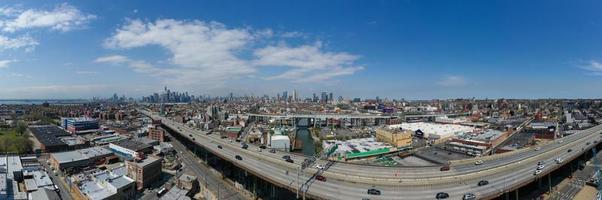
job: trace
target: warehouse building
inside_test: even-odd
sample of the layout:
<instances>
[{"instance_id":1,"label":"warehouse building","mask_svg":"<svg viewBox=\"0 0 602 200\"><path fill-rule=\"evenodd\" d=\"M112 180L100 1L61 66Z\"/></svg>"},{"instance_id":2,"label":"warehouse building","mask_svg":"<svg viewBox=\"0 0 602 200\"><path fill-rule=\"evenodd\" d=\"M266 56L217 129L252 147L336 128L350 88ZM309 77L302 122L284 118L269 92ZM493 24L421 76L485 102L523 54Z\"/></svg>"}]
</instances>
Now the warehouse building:
<instances>
[{"instance_id":1,"label":"warehouse building","mask_svg":"<svg viewBox=\"0 0 602 200\"><path fill-rule=\"evenodd\" d=\"M87 166L92 166L96 163L104 163L105 158L109 156L113 155L113 152L103 147L90 147L92 148L83 149L72 151L58 153L54 153L50 154L49 162L54 169L63 170L70 168L83 168Z\"/></svg>"}]
</instances>

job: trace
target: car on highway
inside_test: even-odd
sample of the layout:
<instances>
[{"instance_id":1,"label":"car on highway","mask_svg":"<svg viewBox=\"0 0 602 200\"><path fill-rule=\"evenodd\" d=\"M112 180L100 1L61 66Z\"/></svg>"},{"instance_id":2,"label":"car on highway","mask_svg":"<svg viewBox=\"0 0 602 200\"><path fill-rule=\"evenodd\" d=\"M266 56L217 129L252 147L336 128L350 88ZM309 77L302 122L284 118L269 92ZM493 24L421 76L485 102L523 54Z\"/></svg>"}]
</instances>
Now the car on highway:
<instances>
[{"instance_id":1,"label":"car on highway","mask_svg":"<svg viewBox=\"0 0 602 200\"><path fill-rule=\"evenodd\" d=\"M189 134L189 137L192 137L192 134Z\"/></svg>"},{"instance_id":2,"label":"car on highway","mask_svg":"<svg viewBox=\"0 0 602 200\"><path fill-rule=\"evenodd\" d=\"M563 143L564 141L563 140L559 140L558 143Z\"/></svg>"},{"instance_id":3,"label":"car on highway","mask_svg":"<svg viewBox=\"0 0 602 200\"><path fill-rule=\"evenodd\" d=\"M465 193L462 198L462 200L476 200L476 195L472 193Z\"/></svg>"},{"instance_id":4,"label":"car on highway","mask_svg":"<svg viewBox=\"0 0 602 200\"><path fill-rule=\"evenodd\" d=\"M290 155L285 155L281 157L283 158L282 159L286 160L291 159Z\"/></svg>"},{"instance_id":5,"label":"car on highway","mask_svg":"<svg viewBox=\"0 0 602 200\"><path fill-rule=\"evenodd\" d=\"M537 165L543 165L545 163L542 161L538 161Z\"/></svg>"},{"instance_id":6,"label":"car on highway","mask_svg":"<svg viewBox=\"0 0 602 200\"><path fill-rule=\"evenodd\" d=\"M270 149L269 152L272 153L276 153L276 150L274 149Z\"/></svg>"},{"instance_id":7,"label":"car on highway","mask_svg":"<svg viewBox=\"0 0 602 200\"><path fill-rule=\"evenodd\" d=\"M320 170L324 169L324 165L319 164L318 163L315 167Z\"/></svg>"},{"instance_id":8,"label":"car on highway","mask_svg":"<svg viewBox=\"0 0 602 200\"><path fill-rule=\"evenodd\" d=\"M590 145L590 142L587 142L586 145Z\"/></svg>"},{"instance_id":9,"label":"car on highway","mask_svg":"<svg viewBox=\"0 0 602 200\"><path fill-rule=\"evenodd\" d=\"M479 181L477 185L480 186L484 186L489 184L490 183L486 180L483 180Z\"/></svg>"},{"instance_id":10,"label":"car on highway","mask_svg":"<svg viewBox=\"0 0 602 200\"><path fill-rule=\"evenodd\" d=\"M450 170L450 167L447 165L443 166L440 168L440 171L446 171Z\"/></svg>"},{"instance_id":11,"label":"car on highway","mask_svg":"<svg viewBox=\"0 0 602 200\"><path fill-rule=\"evenodd\" d=\"M240 155L236 155L235 158L238 160L242 160L242 157Z\"/></svg>"},{"instance_id":12,"label":"car on highway","mask_svg":"<svg viewBox=\"0 0 602 200\"><path fill-rule=\"evenodd\" d=\"M542 148L538 147L537 147L533 150L538 151Z\"/></svg>"},{"instance_id":13,"label":"car on highway","mask_svg":"<svg viewBox=\"0 0 602 200\"><path fill-rule=\"evenodd\" d=\"M217 145L217 148L222 149L224 148L220 145Z\"/></svg>"},{"instance_id":14,"label":"car on highway","mask_svg":"<svg viewBox=\"0 0 602 200\"><path fill-rule=\"evenodd\" d=\"M316 180L323 181L321 182L326 182L326 177L325 177L321 175L317 175L316 178Z\"/></svg>"},{"instance_id":15,"label":"car on highway","mask_svg":"<svg viewBox=\"0 0 602 200\"><path fill-rule=\"evenodd\" d=\"M435 197L437 198L435 199L445 199L449 198L449 194L444 192L440 192L438 193L437 193Z\"/></svg>"},{"instance_id":16,"label":"car on highway","mask_svg":"<svg viewBox=\"0 0 602 200\"><path fill-rule=\"evenodd\" d=\"M476 162L475 160L475 165L479 165L483 164L483 160L477 160Z\"/></svg>"},{"instance_id":17,"label":"car on highway","mask_svg":"<svg viewBox=\"0 0 602 200\"><path fill-rule=\"evenodd\" d=\"M290 163L294 163L294 161L293 160L289 158L290 159L286 159L285 161Z\"/></svg>"},{"instance_id":18,"label":"car on highway","mask_svg":"<svg viewBox=\"0 0 602 200\"><path fill-rule=\"evenodd\" d=\"M545 166L546 165L538 165L537 168L538 170L542 170Z\"/></svg>"},{"instance_id":19,"label":"car on highway","mask_svg":"<svg viewBox=\"0 0 602 200\"><path fill-rule=\"evenodd\" d=\"M540 170L535 170L533 174L533 175L537 175L543 172Z\"/></svg>"},{"instance_id":20,"label":"car on highway","mask_svg":"<svg viewBox=\"0 0 602 200\"><path fill-rule=\"evenodd\" d=\"M223 135L219 137L222 139L226 139L228 137L224 135Z\"/></svg>"},{"instance_id":21,"label":"car on highway","mask_svg":"<svg viewBox=\"0 0 602 200\"><path fill-rule=\"evenodd\" d=\"M264 149L268 148L264 145L260 145L262 146L259 146L259 148Z\"/></svg>"},{"instance_id":22,"label":"car on highway","mask_svg":"<svg viewBox=\"0 0 602 200\"><path fill-rule=\"evenodd\" d=\"M367 193L371 195L381 195L381 192L379 190L372 188L370 189L368 189Z\"/></svg>"},{"instance_id":23,"label":"car on highway","mask_svg":"<svg viewBox=\"0 0 602 200\"><path fill-rule=\"evenodd\" d=\"M563 159L559 157L560 158L556 158L555 161L557 164L561 164L563 161Z\"/></svg>"},{"instance_id":24,"label":"car on highway","mask_svg":"<svg viewBox=\"0 0 602 200\"><path fill-rule=\"evenodd\" d=\"M247 149L248 147L248 145L244 143L241 145L242 150L243 149Z\"/></svg>"},{"instance_id":25,"label":"car on highway","mask_svg":"<svg viewBox=\"0 0 602 200\"><path fill-rule=\"evenodd\" d=\"M258 153L259 152L262 152L262 149L261 148L257 148Z\"/></svg>"},{"instance_id":26,"label":"car on highway","mask_svg":"<svg viewBox=\"0 0 602 200\"><path fill-rule=\"evenodd\" d=\"M572 149L568 149L567 152L572 152Z\"/></svg>"}]
</instances>

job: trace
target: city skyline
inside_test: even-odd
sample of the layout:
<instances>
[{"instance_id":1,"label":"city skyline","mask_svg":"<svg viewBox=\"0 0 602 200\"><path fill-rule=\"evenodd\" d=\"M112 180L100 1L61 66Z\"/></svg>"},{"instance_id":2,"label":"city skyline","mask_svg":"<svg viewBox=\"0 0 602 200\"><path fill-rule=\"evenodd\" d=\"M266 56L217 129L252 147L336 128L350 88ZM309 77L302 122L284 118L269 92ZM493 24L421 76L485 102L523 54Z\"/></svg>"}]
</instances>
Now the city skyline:
<instances>
[{"instance_id":1,"label":"city skyline","mask_svg":"<svg viewBox=\"0 0 602 200\"><path fill-rule=\"evenodd\" d=\"M536 1L518 3L466 1L461 3L427 1L333 2L209 2L186 2L186 6L147 1L105 2L48 1L41 3L33 1L3 1L0 7L0 99L46 99L108 97L115 93L137 98L161 91L165 85L175 90L197 95L226 96L230 94L261 96L265 94L272 96L287 90L290 97L296 89L299 97L308 97L326 91L345 97L406 99L501 98L599 98L602 91L602 50L600 34L602 14L596 10L600 3L584 1L567 3Z\"/></svg>"}]
</instances>

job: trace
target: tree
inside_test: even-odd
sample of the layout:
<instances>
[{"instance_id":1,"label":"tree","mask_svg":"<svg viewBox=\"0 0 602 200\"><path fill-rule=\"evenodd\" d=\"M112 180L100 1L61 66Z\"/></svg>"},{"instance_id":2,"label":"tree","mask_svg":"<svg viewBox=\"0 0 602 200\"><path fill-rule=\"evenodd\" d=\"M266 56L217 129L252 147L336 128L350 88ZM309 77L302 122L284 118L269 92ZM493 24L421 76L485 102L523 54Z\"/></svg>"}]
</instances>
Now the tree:
<instances>
[{"instance_id":1,"label":"tree","mask_svg":"<svg viewBox=\"0 0 602 200\"><path fill-rule=\"evenodd\" d=\"M23 135L25 132L27 128L27 124L25 122L21 121L18 121L16 127L16 131L19 135Z\"/></svg>"}]
</instances>

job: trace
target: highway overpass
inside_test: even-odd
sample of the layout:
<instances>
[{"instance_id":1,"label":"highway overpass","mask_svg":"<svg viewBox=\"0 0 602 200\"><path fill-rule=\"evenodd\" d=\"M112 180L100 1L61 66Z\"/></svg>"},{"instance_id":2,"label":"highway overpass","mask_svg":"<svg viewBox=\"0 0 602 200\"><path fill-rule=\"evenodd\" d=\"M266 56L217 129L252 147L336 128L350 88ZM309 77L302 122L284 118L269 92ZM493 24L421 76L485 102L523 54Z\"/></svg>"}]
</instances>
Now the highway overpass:
<instances>
[{"instance_id":1,"label":"highway overpass","mask_svg":"<svg viewBox=\"0 0 602 200\"><path fill-rule=\"evenodd\" d=\"M532 149L526 149L472 159L460 160L452 162L449 171L440 172L438 167L386 167L366 166L343 163L335 163L325 171L310 167L300 174L296 173L306 156L283 152L271 153L267 151L259 152L257 146L252 145L247 149L242 149L238 143L233 143L214 134L208 135L204 132L187 127L172 120L157 115L146 110L139 110L144 114L154 119L160 119L164 126L172 130L216 155L253 174L260 178L279 186L295 192L303 185L300 194L315 199L401 199L433 199L438 192L444 192L449 194L451 199L461 199L465 193L473 193L480 199L490 199L512 191L536 180L549 178L548 174L569 161L579 156L600 142L602 138L602 125L591 128L566 137L558 141L543 145L538 150ZM539 161L544 162L546 166L538 176L533 174ZM381 191L381 195L377 196L366 194L371 187ZM328 179L324 182L313 179L315 173L320 173ZM289 163L280 158L284 155L290 155L295 163ZM476 184L482 180L486 180L490 183L484 187ZM473 165L477 159L481 159L485 162L481 165ZM563 162L557 165L554 159L563 158ZM325 160L318 160L317 164L327 164ZM236 155L242 156L242 160L235 159Z\"/></svg>"}]
</instances>

